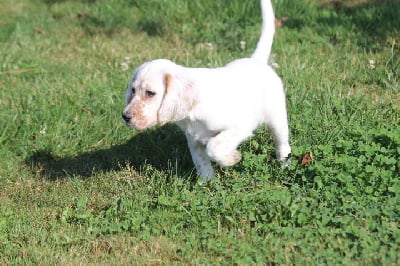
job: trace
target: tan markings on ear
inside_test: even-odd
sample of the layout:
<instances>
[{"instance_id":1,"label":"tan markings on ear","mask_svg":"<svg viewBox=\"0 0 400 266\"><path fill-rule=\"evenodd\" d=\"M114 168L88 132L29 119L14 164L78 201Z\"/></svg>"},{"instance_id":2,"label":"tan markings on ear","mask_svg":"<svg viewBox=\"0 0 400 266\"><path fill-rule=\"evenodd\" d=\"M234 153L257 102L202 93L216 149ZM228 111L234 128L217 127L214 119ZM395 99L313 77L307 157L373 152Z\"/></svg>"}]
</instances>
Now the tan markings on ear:
<instances>
[{"instance_id":1,"label":"tan markings on ear","mask_svg":"<svg viewBox=\"0 0 400 266\"><path fill-rule=\"evenodd\" d=\"M164 94L162 98L161 103L157 112L157 123L161 125L165 124L167 122L165 121L161 121L160 114L162 107L164 103L166 97L168 93L170 85L171 85L171 80L172 78L170 74L168 73L167 72L164 76Z\"/></svg>"},{"instance_id":2,"label":"tan markings on ear","mask_svg":"<svg viewBox=\"0 0 400 266\"><path fill-rule=\"evenodd\" d=\"M188 113L192 107L194 103L194 99L192 95L192 90L193 84L191 81L183 79L182 77L177 77L173 74L165 73L163 79L164 77L164 94L157 114L158 116L158 121L161 125L171 121L177 121L186 117Z\"/></svg>"},{"instance_id":3,"label":"tan markings on ear","mask_svg":"<svg viewBox=\"0 0 400 266\"><path fill-rule=\"evenodd\" d=\"M166 73L168 74L165 74L164 78L165 90L165 94L167 94L170 87L171 81L172 78L170 74Z\"/></svg>"}]
</instances>

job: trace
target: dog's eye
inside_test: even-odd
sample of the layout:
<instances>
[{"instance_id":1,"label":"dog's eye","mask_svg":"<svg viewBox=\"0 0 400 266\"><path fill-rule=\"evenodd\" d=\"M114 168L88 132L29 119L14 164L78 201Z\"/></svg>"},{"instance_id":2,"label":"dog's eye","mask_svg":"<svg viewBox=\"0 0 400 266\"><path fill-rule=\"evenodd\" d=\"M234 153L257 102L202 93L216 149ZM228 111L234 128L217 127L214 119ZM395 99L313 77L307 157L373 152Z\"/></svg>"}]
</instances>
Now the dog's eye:
<instances>
[{"instance_id":1,"label":"dog's eye","mask_svg":"<svg viewBox=\"0 0 400 266\"><path fill-rule=\"evenodd\" d=\"M133 86L131 90L133 95L137 92L136 91L134 87Z\"/></svg>"},{"instance_id":2,"label":"dog's eye","mask_svg":"<svg viewBox=\"0 0 400 266\"><path fill-rule=\"evenodd\" d=\"M155 92L147 90L146 93L145 91L146 96L150 98L155 96L157 94Z\"/></svg>"}]
</instances>

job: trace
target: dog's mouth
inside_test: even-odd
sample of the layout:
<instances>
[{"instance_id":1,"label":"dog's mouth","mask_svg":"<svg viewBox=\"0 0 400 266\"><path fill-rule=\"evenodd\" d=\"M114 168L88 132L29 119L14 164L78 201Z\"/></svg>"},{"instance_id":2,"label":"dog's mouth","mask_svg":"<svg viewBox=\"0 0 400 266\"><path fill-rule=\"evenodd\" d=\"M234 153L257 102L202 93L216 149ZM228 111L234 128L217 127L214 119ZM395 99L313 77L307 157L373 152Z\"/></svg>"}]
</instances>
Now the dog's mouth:
<instances>
[{"instance_id":1,"label":"dog's mouth","mask_svg":"<svg viewBox=\"0 0 400 266\"><path fill-rule=\"evenodd\" d=\"M139 125L135 123L124 121L126 126L130 128L132 128L138 131L142 131L146 129L148 127L144 127Z\"/></svg>"},{"instance_id":2,"label":"dog's mouth","mask_svg":"<svg viewBox=\"0 0 400 266\"><path fill-rule=\"evenodd\" d=\"M132 116L123 112L122 114L122 118L127 126L132 126L131 122Z\"/></svg>"},{"instance_id":3,"label":"dog's mouth","mask_svg":"<svg viewBox=\"0 0 400 266\"><path fill-rule=\"evenodd\" d=\"M122 114L122 117L126 126L134 129L140 131L142 131L148 128L150 126L146 124L136 120L132 117L131 116Z\"/></svg>"}]
</instances>

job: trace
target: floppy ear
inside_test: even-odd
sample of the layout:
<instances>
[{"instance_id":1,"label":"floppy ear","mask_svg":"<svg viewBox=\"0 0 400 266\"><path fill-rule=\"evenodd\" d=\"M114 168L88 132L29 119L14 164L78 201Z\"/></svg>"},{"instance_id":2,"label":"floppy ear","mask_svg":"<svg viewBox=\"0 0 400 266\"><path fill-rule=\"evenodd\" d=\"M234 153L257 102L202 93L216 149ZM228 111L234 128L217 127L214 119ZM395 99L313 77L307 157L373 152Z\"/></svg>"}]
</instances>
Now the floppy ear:
<instances>
[{"instance_id":1,"label":"floppy ear","mask_svg":"<svg viewBox=\"0 0 400 266\"><path fill-rule=\"evenodd\" d=\"M164 78L164 95L160 106L158 112L158 122L162 125L168 122L172 122L181 120L185 118L190 110L194 103L194 97L193 93L192 82L185 77L181 77L177 75L166 73L163 78Z\"/></svg>"}]
</instances>

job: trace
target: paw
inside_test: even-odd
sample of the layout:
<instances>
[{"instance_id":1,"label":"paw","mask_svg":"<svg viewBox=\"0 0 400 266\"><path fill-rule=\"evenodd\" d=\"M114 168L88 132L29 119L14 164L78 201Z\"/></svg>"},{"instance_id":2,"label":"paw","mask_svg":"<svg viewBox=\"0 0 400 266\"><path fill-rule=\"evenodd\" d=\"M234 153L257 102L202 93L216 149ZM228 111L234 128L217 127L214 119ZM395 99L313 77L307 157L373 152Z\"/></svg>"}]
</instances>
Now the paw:
<instances>
[{"instance_id":1,"label":"paw","mask_svg":"<svg viewBox=\"0 0 400 266\"><path fill-rule=\"evenodd\" d=\"M285 168L290 166L291 162L291 154L288 154L288 156L280 160L281 166L281 168Z\"/></svg>"},{"instance_id":2,"label":"paw","mask_svg":"<svg viewBox=\"0 0 400 266\"><path fill-rule=\"evenodd\" d=\"M217 161L217 163L224 167L227 167L232 166L239 162L240 161L242 157L240 153L236 150L233 151L233 152L227 155L222 158L219 158Z\"/></svg>"}]
</instances>

